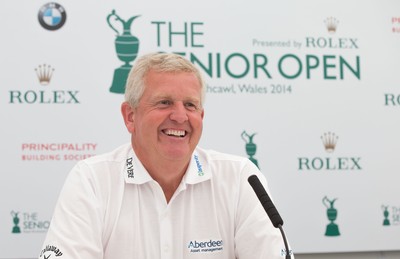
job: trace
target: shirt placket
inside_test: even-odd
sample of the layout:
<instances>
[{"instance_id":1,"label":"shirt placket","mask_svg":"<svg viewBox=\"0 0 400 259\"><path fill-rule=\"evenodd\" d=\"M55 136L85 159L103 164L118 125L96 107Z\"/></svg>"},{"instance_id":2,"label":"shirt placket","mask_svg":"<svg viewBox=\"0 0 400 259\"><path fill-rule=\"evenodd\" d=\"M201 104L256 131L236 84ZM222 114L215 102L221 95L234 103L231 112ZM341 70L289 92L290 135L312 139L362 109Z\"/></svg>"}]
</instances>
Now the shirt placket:
<instances>
[{"instance_id":1,"label":"shirt placket","mask_svg":"<svg viewBox=\"0 0 400 259\"><path fill-rule=\"evenodd\" d=\"M172 241L173 243L171 216L169 211L169 207L167 206L160 215L160 248L161 258L164 259L171 259L173 258L172 249L173 246Z\"/></svg>"}]
</instances>

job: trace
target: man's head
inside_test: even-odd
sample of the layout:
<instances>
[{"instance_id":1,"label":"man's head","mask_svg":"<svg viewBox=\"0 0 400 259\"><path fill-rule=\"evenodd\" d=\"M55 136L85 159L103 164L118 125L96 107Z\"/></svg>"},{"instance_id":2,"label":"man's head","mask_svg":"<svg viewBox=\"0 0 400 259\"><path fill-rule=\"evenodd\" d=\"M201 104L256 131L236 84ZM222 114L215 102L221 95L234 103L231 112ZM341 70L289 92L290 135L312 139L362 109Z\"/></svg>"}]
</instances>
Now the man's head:
<instances>
[{"instance_id":1,"label":"man's head","mask_svg":"<svg viewBox=\"0 0 400 259\"><path fill-rule=\"evenodd\" d=\"M130 73L126 90L126 99L121 108L126 127L131 134L132 147L140 160L148 170L155 166L170 165L174 163L179 164L183 167L188 165L192 154L200 139L202 132L202 123L204 114L203 107L204 91L203 82L198 70L188 61L180 56L173 54L150 54L139 59Z\"/></svg>"},{"instance_id":2,"label":"man's head","mask_svg":"<svg viewBox=\"0 0 400 259\"><path fill-rule=\"evenodd\" d=\"M172 73L185 72L190 72L195 74L198 79L201 86L201 105L205 104L204 103L205 93L205 84L201 74L197 67L194 66L191 62L179 55L170 53L151 53L145 55L141 57L136 61L134 66L130 72L128 77L125 92L125 101L131 104L132 108L135 108L138 104L146 86L145 81L145 77L147 73L151 70L159 72L168 72Z\"/></svg>"}]
</instances>

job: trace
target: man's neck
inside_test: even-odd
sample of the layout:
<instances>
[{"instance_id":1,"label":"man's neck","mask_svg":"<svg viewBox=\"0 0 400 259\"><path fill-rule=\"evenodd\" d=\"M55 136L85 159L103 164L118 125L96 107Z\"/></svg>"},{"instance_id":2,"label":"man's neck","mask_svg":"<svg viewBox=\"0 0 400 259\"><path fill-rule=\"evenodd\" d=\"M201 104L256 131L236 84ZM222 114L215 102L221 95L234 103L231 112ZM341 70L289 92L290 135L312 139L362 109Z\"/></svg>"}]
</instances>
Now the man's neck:
<instances>
[{"instance_id":1,"label":"man's neck","mask_svg":"<svg viewBox=\"0 0 400 259\"><path fill-rule=\"evenodd\" d=\"M161 187L164 193L167 202L168 204L173 195L180 184L185 173L188 167L190 161L162 161L158 160L151 163L142 162L144 166L150 175Z\"/></svg>"}]
</instances>

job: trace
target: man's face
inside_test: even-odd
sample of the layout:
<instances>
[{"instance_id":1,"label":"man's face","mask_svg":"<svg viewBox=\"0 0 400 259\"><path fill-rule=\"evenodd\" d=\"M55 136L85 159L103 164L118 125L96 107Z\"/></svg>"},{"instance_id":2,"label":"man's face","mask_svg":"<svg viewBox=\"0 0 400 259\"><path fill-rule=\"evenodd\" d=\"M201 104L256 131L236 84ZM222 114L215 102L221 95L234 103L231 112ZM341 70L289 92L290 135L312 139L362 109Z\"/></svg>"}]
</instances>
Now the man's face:
<instances>
[{"instance_id":1,"label":"man's face","mask_svg":"<svg viewBox=\"0 0 400 259\"><path fill-rule=\"evenodd\" d=\"M201 86L196 76L192 73L181 72L177 73L156 72L151 70L146 74L145 79L146 88L140 100L138 107L132 110L132 124L130 128L127 124L128 129L132 134L132 145L140 160L146 165L146 162L156 160L160 162L166 159L172 161L180 160L184 162L189 162L192 153L199 141L202 131L202 123L204 112L201 106Z\"/></svg>"}]
</instances>

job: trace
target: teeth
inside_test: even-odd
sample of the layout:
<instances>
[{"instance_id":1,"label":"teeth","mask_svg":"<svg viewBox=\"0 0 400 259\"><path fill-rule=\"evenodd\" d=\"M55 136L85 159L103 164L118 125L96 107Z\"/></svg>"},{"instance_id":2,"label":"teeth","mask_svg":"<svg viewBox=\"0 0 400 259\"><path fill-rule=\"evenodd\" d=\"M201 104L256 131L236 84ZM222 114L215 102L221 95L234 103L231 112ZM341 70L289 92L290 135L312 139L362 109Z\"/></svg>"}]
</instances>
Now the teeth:
<instances>
[{"instance_id":1,"label":"teeth","mask_svg":"<svg viewBox=\"0 0 400 259\"><path fill-rule=\"evenodd\" d=\"M174 136L181 137L185 136L185 131L183 130L165 130L165 133L170 136Z\"/></svg>"}]
</instances>

